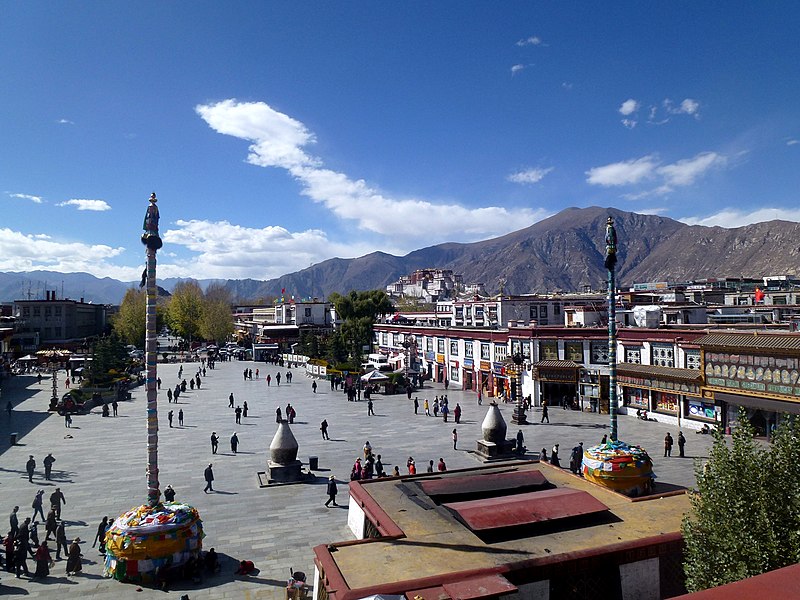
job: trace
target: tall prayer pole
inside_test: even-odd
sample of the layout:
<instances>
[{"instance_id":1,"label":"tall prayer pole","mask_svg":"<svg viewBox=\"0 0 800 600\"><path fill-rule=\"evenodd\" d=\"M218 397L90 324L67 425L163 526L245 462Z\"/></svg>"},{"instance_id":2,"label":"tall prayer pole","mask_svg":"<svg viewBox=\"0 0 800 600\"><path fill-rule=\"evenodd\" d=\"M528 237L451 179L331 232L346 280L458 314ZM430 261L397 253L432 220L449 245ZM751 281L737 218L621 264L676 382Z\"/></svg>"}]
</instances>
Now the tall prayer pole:
<instances>
[{"instance_id":1,"label":"tall prayer pole","mask_svg":"<svg viewBox=\"0 0 800 600\"><path fill-rule=\"evenodd\" d=\"M615 271L617 247L617 238L612 217L608 217L607 222L605 239L606 247L606 256L604 265L607 270L608 331L609 390L610 438L613 442L618 439L617 415L617 376L616 372L617 362L617 342L615 310Z\"/></svg>"},{"instance_id":2,"label":"tall prayer pole","mask_svg":"<svg viewBox=\"0 0 800 600\"><path fill-rule=\"evenodd\" d=\"M150 507L156 507L160 502L158 457L157 372L157 355L158 351L156 321L157 288L156 281L156 252L163 246L158 231L159 214L156 195L152 192L143 225L144 232L141 239L146 248L147 265L145 274L146 280L146 336L145 353L147 369L146 387L147 395L147 502Z\"/></svg>"},{"instance_id":3,"label":"tall prayer pole","mask_svg":"<svg viewBox=\"0 0 800 600\"><path fill-rule=\"evenodd\" d=\"M202 522L196 509L184 502L160 501L158 458L157 382L156 281L156 252L163 246L158 230L159 215L156 194L152 193L145 218L141 240L145 246L147 262L140 286L146 286L146 353L147 375L146 382L147 404L147 503L128 511L114 520L104 538L106 551L104 575L121 581L139 583L162 582L164 574L200 557L204 535Z\"/></svg>"}]
</instances>

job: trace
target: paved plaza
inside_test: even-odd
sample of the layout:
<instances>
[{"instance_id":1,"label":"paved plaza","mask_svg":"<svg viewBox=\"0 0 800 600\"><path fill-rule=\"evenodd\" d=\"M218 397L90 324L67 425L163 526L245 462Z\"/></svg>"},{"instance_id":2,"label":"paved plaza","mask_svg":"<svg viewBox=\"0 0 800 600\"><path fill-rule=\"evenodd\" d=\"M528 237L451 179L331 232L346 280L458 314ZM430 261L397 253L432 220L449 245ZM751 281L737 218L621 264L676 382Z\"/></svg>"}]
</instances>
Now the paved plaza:
<instances>
[{"instance_id":1,"label":"paved plaza","mask_svg":"<svg viewBox=\"0 0 800 600\"><path fill-rule=\"evenodd\" d=\"M178 597L185 593L191 598L283 598L285 582L291 568L305 571L313 583L313 546L353 538L347 527L347 482L352 464L368 439L389 473L396 464L406 474L406 459L413 455L419 472L424 472L429 460L443 457L449 469L473 467L481 464L472 453L487 407L476 404L475 394L448 390L451 411L459 402L463 410L458 451L451 446L452 412L448 423L423 414L421 399L444 393L442 385L430 384L418 392L421 407L417 416L405 395L373 395L375 416L367 416L367 402L348 402L342 391L332 391L328 382L321 382L315 394L302 369L293 369L293 383L276 385L277 368L260 363L234 361L219 364L202 379L202 388L182 395L179 404L167 404L166 389L176 384L179 365L158 365L163 384L159 399L159 461L161 490L171 483L177 492L176 499L196 506L205 524L204 548L214 547L224 560L222 573L195 585L185 581L171 586L169 593ZM78 576L66 577L64 560L57 562L46 581L19 579L4 571L0 573L0 595L34 597L161 598L164 592L146 588L137 593L137 587L103 578L101 556L91 543L103 515L114 517L146 501L146 435L144 386L133 390L132 400L119 405L119 416L102 418L99 406L89 414L74 417L72 428L66 428L63 418L47 411L52 385L48 376L39 384L34 376L18 376L2 381L2 407L10 400L15 405L11 417L0 415L0 506L4 536L12 507L19 504L21 519L32 514L31 504L37 489L45 489L45 499L59 485L68 501L63 511L68 539L81 537L85 570ZM620 438L646 447L653 457L659 483L693 486L692 458L706 458L712 438L687 429L687 458L663 458L663 439L667 430L677 439L677 428L624 416L619 418ZM276 406L284 412L287 402L294 406L298 415L292 430L300 446L298 457L306 464L310 455L320 457L315 483L259 488L256 472L265 470L269 445L276 430ZM561 444L561 465L568 465L570 448L580 441L594 446L607 431L608 416L552 408L549 424L539 424L539 409L530 416L534 424L523 427L526 445L531 452ZM339 482L339 508L325 508L325 484L332 473ZM255 577L234 577L235 560L253 560L259 571ZM237 406L247 402L250 411L238 426L227 400L232 392ZM214 493L204 494L203 470L211 462L215 473ZM42 460L49 451L56 457L52 481L44 481ZM30 484L24 467L30 453L35 456L38 471ZM511 423L512 405L500 405L512 438L518 430ZM214 430L220 437L219 454L212 456L209 437ZM228 441L234 430L240 439L239 453L233 455ZM244 381L244 368L260 369L258 380ZM319 426L327 418L331 441L322 441ZM184 378L194 375L200 363L185 363ZM9 446L9 433L19 433L17 446ZM174 428L168 426L167 411L174 410ZM184 427L178 427L178 409L184 410ZM271 387L263 378L272 374Z\"/></svg>"}]
</instances>

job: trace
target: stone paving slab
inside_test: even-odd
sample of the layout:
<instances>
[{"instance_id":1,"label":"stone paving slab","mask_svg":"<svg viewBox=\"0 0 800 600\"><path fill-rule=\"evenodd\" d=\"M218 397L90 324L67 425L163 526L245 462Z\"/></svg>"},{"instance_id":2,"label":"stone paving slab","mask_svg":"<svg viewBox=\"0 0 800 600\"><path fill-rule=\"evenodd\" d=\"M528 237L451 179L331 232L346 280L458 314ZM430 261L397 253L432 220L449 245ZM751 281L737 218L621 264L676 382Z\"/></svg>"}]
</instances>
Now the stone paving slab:
<instances>
[{"instance_id":1,"label":"stone paving slab","mask_svg":"<svg viewBox=\"0 0 800 600\"><path fill-rule=\"evenodd\" d=\"M205 579L201 585L176 584L169 593L187 593L192 600L216 598L283 598L285 581L292 567L313 576L313 546L353 538L347 527L346 495L348 474L366 439L381 456L388 473L396 463L404 474L407 457L413 456L421 473L429 460L443 457L450 469L471 467L481 464L472 453L487 406L477 406L475 394L452 390L447 391L452 411L457 401L463 408L458 451L452 448L453 421L416 414L404 395L373 396L375 416L367 416L367 402L347 402L345 395L321 381L316 395L301 369L293 369L293 383L276 385L277 368L260 363L232 361L207 371L201 389L182 394L179 405L166 403L166 387L177 382L178 365L158 365L163 385L159 401L159 461L161 489L172 483L179 499L197 507L205 525L204 548L214 547L226 560L221 575ZM146 501L146 436L144 387L134 389L131 401L120 403L118 417L103 418L98 407L87 415L73 417L73 428L66 429L63 418L46 411L51 393L51 380L46 378L38 385L34 376L18 376L2 381L2 405L10 399L15 406L11 417L0 415L0 507L5 535L12 506L20 505L20 515L29 516L35 491L60 486L68 501L63 511L69 539L80 536L85 560L83 575L66 578L63 561L57 562L47 581L37 582L0 572L0 595L63 599L64 595L98 598L162 598L163 592L146 588L136 595L136 587L103 578L101 557L90 545L102 515L116 516ZM265 470L269 444L276 430L275 408L293 404L298 414L292 430L300 445L299 457L307 468L308 456L318 456L320 468L314 483L259 488L256 473ZM663 437L668 430L677 438L676 428L623 416L619 418L620 438L646 447L653 457L659 482L691 486L694 482L691 458L705 458L712 439L686 430L688 459L663 458ZM539 424L540 412L531 414L534 424L523 427L527 447L534 451L560 442L562 465L568 464L569 449L579 441L592 446L608 431L608 416L551 408L549 424ZM326 479L333 473L339 482L339 508L324 508ZM251 559L260 570L257 576L244 579L233 577L234 561ZM228 395L233 391L237 405L247 400L250 414L236 425L233 409L228 408ZM52 482L44 481L41 461L49 451L56 457ZM203 469L211 462L215 467L214 493L204 494ZM39 464L32 484L27 481L24 464L31 453ZM440 384L419 391L420 401L445 392ZM512 405L500 405L512 438L518 430L511 423ZM209 436L215 430L220 437L219 454L211 455ZM318 427L322 419L328 419L331 441L323 441ZM259 369L260 379L245 382L241 372L246 368ZM241 442L236 456L230 451L229 437L236 430ZM184 378L195 373L198 363L184 364ZM19 431L18 445L9 447L8 433ZM168 427L166 412L171 409L175 414L173 429ZM184 427L177 427L177 411L184 409ZM269 388L263 377L269 372L273 378Z\"/></svg>"}]
</instances>

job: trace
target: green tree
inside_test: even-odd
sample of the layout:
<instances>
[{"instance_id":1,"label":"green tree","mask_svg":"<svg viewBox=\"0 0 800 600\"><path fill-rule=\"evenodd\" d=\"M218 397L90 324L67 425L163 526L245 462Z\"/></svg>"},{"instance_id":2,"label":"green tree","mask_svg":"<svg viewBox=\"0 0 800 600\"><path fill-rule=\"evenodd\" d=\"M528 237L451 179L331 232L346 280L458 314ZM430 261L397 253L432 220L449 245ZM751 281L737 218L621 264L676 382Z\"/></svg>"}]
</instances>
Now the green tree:
<instances>
[{"instance_id":1,"label":"green tree","mask_svg":"<svg viewBox=\"0 0 800 600\"><path fill-rule=\"evenodd\" d=\"M692 511L685 516L682 527L686 548L685 571L687 587L690 591L698 591L736 581L800 561L800 431L795 419L785 416L768 448L753 440L754 432L743 409L739 412L739 425L734 431L729 445L721 433L717 433L706 465L696 464L697 489L690 493Z\"/></svg>"},{"instance_id":2,"label":"green tree","mask_svg":"<svg viewBox=\"0 0 800 600\"><path fill-rule=\"evenodd\" d=\"M146 332L146 290L142 289L130 288L126 292L118 312L112 319L112 332L126 344L131 344L141 348L144 347ZM156 308L156 330L160 331L164 323L164 309L162 304L158 304Z\"/></svg>"},{"instance_id":3,"label":"green tree","mask_svg":"<svg viewBox=\"0 0 800 600\"><path fill-rule=\"evenodd\" d=\"M234 324L232 314L232 301L230 293L222 284L211 284L203 297L203 307L200 320L199 333L204 339L219 342L225 342L234 332Z\"/></svg>"},{"instance_id":4,"label":"green tree","mask_svg":"<svg viewBox=\"0 0 800 600\"><path fill-rule=\"evenodd\" d=\"M144 347L146 328L146 291L142 289L129 288L126 292L118 312L112 319L113 332L126 344L132 344L140 348Z\"/></svg>"},{"instance_id":5,"label":"green tree","mask_svg":"<svg viewBox=\"0 0 800 600\"><path fill-rule=\"evenodd\" d=\"M347 295L332 293L329 299L336 309L337 318L343 319L336 332L341 335L342 341L349 358L359 360L363 353L363 346L371 346L373 338L373 325L380 316L391 313L394 309L392 304L385 292L380 290L358 292L353 290Z\"/></svg>"},{"instance_id":6,"label":"green tree","mask_svg":"<svg viewBox=\"0 0 800 600\"><path fill-rule=\"evenodd\" d=\"M113 370L118 373L122 373L128 364L129 360L123 341L115 335L101 337L95 342L92 352L92 360L88 365L90 381L94 384L105 385L110 381L109 371Z\"/></svg>"},{"instance_id":7,"label":"green tree","mask_svg":"<svg viewBox=\"0 0 800 600\"><path fill-rule=\"evenodd\" d=\"M179 282L174 290L167 309L170 328L179 336L191 342L199 335L204 306L203 293L199 285L195 281Z\"/></svg>"}]
</instances>

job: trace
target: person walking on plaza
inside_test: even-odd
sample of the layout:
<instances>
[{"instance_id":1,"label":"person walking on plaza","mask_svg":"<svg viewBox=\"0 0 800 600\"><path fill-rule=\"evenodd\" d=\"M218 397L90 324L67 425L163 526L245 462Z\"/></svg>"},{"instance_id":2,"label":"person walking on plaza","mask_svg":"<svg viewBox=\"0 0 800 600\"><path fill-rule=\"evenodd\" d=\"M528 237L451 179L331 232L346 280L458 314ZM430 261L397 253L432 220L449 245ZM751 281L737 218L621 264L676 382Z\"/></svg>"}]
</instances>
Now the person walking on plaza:
<instances>
[{"instance_id":1,"label":"person walking on plaza","mask_svg":"<svg viewBox=\"0 0 800 600\"><path fill-rule=\"evenodd\" d=\"M213 473L212 464L209 464L206 468L204 472L204 476L206 483L206 485L204 489L204 493L208 493L210 491L214 492L213 487L214 475Z\"/></svg>"},{"instance_id":2,"label":"person walking on plaza","mask_svg":"<svg viewBox=\"0 0 800 600\"><path fill-rule=\"evenodd\" d=\"M271 380L272 378L270 374L267 374L266 377L267 386L269 387L271 383Z\"/></svg>"},{"instance_id":3,"label":"person walking on plaza","mask_svg":"<svg viewBox=\"0 0 800 600\"><path fill-rule=\"evenodd\" d=\"M313 393L316 393L317 389L317 383L315 379L313 382L312 380L312 389Z\"/></svg>"},{"instance_id":4,"label":"person walking on plaza","mask_svg":"<svg viewBox=\"0 0 800 600\"><path fill-rule=\"evenodd\" d=\"M46 457L43 459L43 463L45 472L45 480L51 480L52 469L52 465L56 460L52 455L52 453L48 453Z\"/></svg>"},{"instance_id":5,"label":"person walking on plaza","mask_svg":"<svg viewBox=\"0 0 800 600\"><path fill-rule=\"evenodd\" d=\"M28 475L29 482L33 483L32 480L36 465L36 462L33 455L29 455L29 459L26 463L26 471Z\"/></svg>"},{"instance_id":6,"label":"person walking on plaza","mask_svg":"<svg viewBox=\"0 0 800 600\"><path fill-rule=\"evenodd\" d=\"M334 475L331 475L327 484L327 488L328 500L324 503L327 508L331 502L334 506L339 506L336 502L336 496L338 491Z\"/></svg>"},{"instance_id":7,"label":"person walking on plaza","mask_svg":"<svg viewBox=\"0 0 800 600\"><path fill-rule=\"evenodd\" d=\"M457 448L458 435L457 430L455 427L452 431L453 449L456 450Z\"/></svg>"},{"instance_id":8,"label":"person walking on plaza","mask_svg":"<svg viewBox=\"0 0 800 600\"><path fill-rule=\"evenodd\" d=\"M178 415L178 422L180 427L183 427L184 425L184 414L182 409L180 409Z\"/></svg>"},{"instance_id":9,"label":"person walking on plaza","mask_svg":"<svg viewBox=\"0 0 800 600\"><path fill-rule=\"evenodd\" d=\"M542 402L542 415L540 423L544 423L546 419L548 424L550 423L549 419L547 402L544 399Z\"/></svg>"},{"instance_id":10,"label":"person walking on plaza","mask_svg":"<svg viewBox=\"0 0 800 600\"><path fill-rule=\"evenodd\" d=\"M583 455L583 442L581 441L577 446L573 447L570 458L570 469L573 474L578 474L582 463Z\"/></svg>"},{"instance_id":11,"label":"person walking on plaza","mask_svg":"<svg viewBox=\"0 0 800 600\"><path fill-rule=\"evenodd\" d=\"M171 409L168 413L167 418L168 416L169 427L172 428L173 426L173 412Z\"/></svg>"},{"instance_id":12,"label":"person walking on plaza","mask_svg":"<svg viewBox=\"0 0 800 600\"><path fill-rule=\"evenodd\" d=\"M673 439L668 431L664 439L664 457L671 457L671 451L673 444Z\"/></svg>"},{"instance_id":13,"label":"person walking on plaza","mask_svg":"<svg viewBox=\"0 0 800 600\"><path fill-rule=\"evenodd\" d=\"M373 403L372 399L369 399L367 404L368 408L368 416L374 416L375 414L373 408Z\"/></svg>"},{"instance_id":14,"label":"person walking on plaza","mask_svg":"<svg viewBox=\"0 0 800 600\"><path fill-rule=\"evenodd\" d=\"M430 416L430 407L428 399L426 399L428 398L424 399L424 412L426 416Z\"/></svg>"},{"instance_id":15,"label":"person walking on plaza","mask_svg":"<svg viewBox=\"0 0 800 600\"><path fill-rule=\"evenodd\" d=\"M210 439L211 440L211 444L212 454L216 454L217 452L219 439L216 433L217 432L212 432Z\"/></svg>"},{"instance_id":16,"label":"person walking on plaza","mask_svg":"<svg viewBox=\"0 0 800 600\"><path fill-rule=\"evenodd\" d=\"M278 372L275 377L277 385L280 386L281 376L280 372Z\"/></svg>"},{"instance_id":17,"label":"person walking on plaza","mask_svg":"<svg viewBox=\"0 0 800 600\"><path fill-rule=\"evenodd\" d=\"M81 539L78 537L73 540L72 544L70 544L68 551L66 567L66 575L76 574L82 570L80 545Z\"/></svg>"},{"instance_id":18,"label":"person walking on plaza","mask_svg":"<svg viewBox=\"0 0 800 600\"><path fill-rule=\"evenodd\" d=\"M112 406L112 413L114 417L118 416L118 403L116 399L114 399L111 404Z\"/></svg>"},{"instance_id":19,"label":"person walking on plaza","mask_svg":"<svg viewBox=\"0 0 800 600\"><path fill-rule=\"evenodd\" d=\"M550 459L550 464L557 467L560 467L559 452L559 444L555 444L552 449Z\"/></svg>"},{"instance_id":20,"label":"person walking on plaza","mask_svg":"<svg viewBox=\"0 0 800 600\"><path fill-rule=\"evenodd\" d=\"M282 414L281 409L280 407L276 407L276 421L277 423L281 423L282 419Z\"/></svg>"},{"instance_id":21,"label":"person walking on plaza","mask_svg":"<svg viewBox=\"0 0 800 600\"><path fill-rule=\"evenodd\" d=\"M167 392L168 403L172 403L173 397L172 389L168 387Z\"/></svg>"},{"instance_id":22,"label":"person walking on plaza","mask_svg":"<svg viewBox=\"0 0 800 600\"><path fill-rule=\"evenodd\" d=\"M49 569L53 562L48 546L46 541L43 541L36 551L34 557L36 564L36 569L33 576L35 578L43 578L49 576Z\"/></svg>"},{"instance_id":23,"label":"person walking on plaza","mask_svg":"<svg viewBox=\"0 0 800 600\"><path fill-rule=\"evenodd\" d=\"M10 534L14 537L16 537L19 529L19 525L18 516L19 506L14 506L11 513L9 517L10 529Z\"/></svg>"},{"instance_id":24,"label":"person walking on plaza","mask_svg":"<svg viewBox=\"0 0 800 600\"><path fill-rule=\"evenodd\" d=\"M34 499L32 503L33 512L32 519L35 520L37 513L41 516L41 520L45 522L45 516L43 512L43 502L44 490L40 489L36 494Z\"/></svg>"},{"instance_id":25,"label":"person walking on plaza","mask_svg":"<svg viewBox=\"0 0 800 600\"><path fill-rule=\"evenodd\" d=\"M415 415L418 414L419 403L417 397L414 397L413 403L414 407L414 413Z\"/></svg>"},{"instance_id":26,"label":"person walking on plaza","mask_svg":"<svg viewBox=\"0 0 800 600\"><path fill-rule=\"evenodd\" d=\"M172 487L170 483L165 489L164 492L164 497L165 501L172 502L174 502L175 496L175 491L173 487Z\"/></svg>"},{"instance_id":27,"label":"person walking on plaza","mask_svg":"<svg viewBox=\"0 0 800 600\"><path fill-rule=\"evenodd\" d=\"M56 560L61 560L61 550L63 549L65 557L66 557L68 553L67 540L65 529L65 525L64 521L60 521L57 527L55 536L56 548Z\"/></svg>"},{"instance_id":28,"label":"person walking on plaza","mask_svg":"<svg viewBox=\"0 0 800 600\"><path fill-rule=\"evenodd\" d=\"M247 401L244 401L243 404L242 414L245 419L248 415L248 406Z\"/></svg>"},{"instance_id":29,"label":"person walking on plaza","mask_svg":"<svg viewBox=\"0 0 800 600\"><path fill-rule=\"evenodd\" d=\"M48 513L47 517L45 521L45 529L46 531L45 540L49 540L51 536L55 537L58 525L58 522L56 518L55 512L52 508Z\"/></svg>"},{"instance_id":30,"label":"person walking on plaza","mask_svg":"<svg viewBox=\"0 0 800 600\"><path fill-rule=\"evenodd\" d=\"M67 428L71 428L72 423L72 419L71 414L67 412L64 416L65 422L65 427Z\"/></svg>"},{"instance_id":31,"label":"person walking on plaza","mask_svg":"<svg viewBox=\"0 0 800 600\"><path fill-rule=\"evenodd\" d=\"M453 412L454 416L454 419L456 424L460 424L460 420L462 412L462 410L458 402Z\"/></svg>"},{"instance_id":32,"label":"person walking on plaza","mask_svg":"<svg viewBox=\"0 0 800 600\"><path fill-rule=\"evenodd\" d=\"M233 453L236 454L238 450L239 439L238 438L237 432L234 431L230 439L230 446Z\"/></svg>"},{"instance_id":33,"label":"person walking on plaza","mask_svg":"<svg viewBox=\"0 0 800 600\"><path fill-rule=\"evenodd\" d=\"M99 542L99 550L100 554L105 555L106 550L105 548L106 538L106 534L109 527L108 516L104 516L99 524L97 529L95 538L92 545L93 549Z\"/></svg>"},{"instance_id":34,"label":"person walking on plaza","mask_svg":"<svg viewBox=\"0 0 800 600\"><path fill-rule=\"evenodd\" d=\"M322 439L324 440L328 440L330 439L328 435L328 424L327 420L323 420L321 423L320 430L322 434Z\"/></svg>"},{"instance_id":35,"label":"person walking on plaza","mask_svg":"<svg viewBox=\"0 0 800 600\"><path fill-rule=\"evenodd\" d=\"M56 514L56 518L60 520L61 518L61 507L62 503L66 504L65 497L58 486L52 494L51 494L49 499L52 508Z\"/></svg>"},{"instance_id":36,"label":"person walking on plaza","mask_svg":"<svg viewBox=\"0 0 800 600\"><path fill-rule=\"evenodd\" d=\"M685 457L684 453L684 449L686 441L686 440L682 432L683 431L679 431L677 442L679 450L679 457L683 458L684 457Z\"/></svg>"},{"instance_id":37,"label":"person walking on plaza","mask_svg":"<svg viewBox=\"0 0 800 600\"><path fill-rule=\"evenodd\" d=\"M228 407L230 408L234 408L234 396L232 392L229 396L229 403Z\"/></svg>"}]
</instances>

